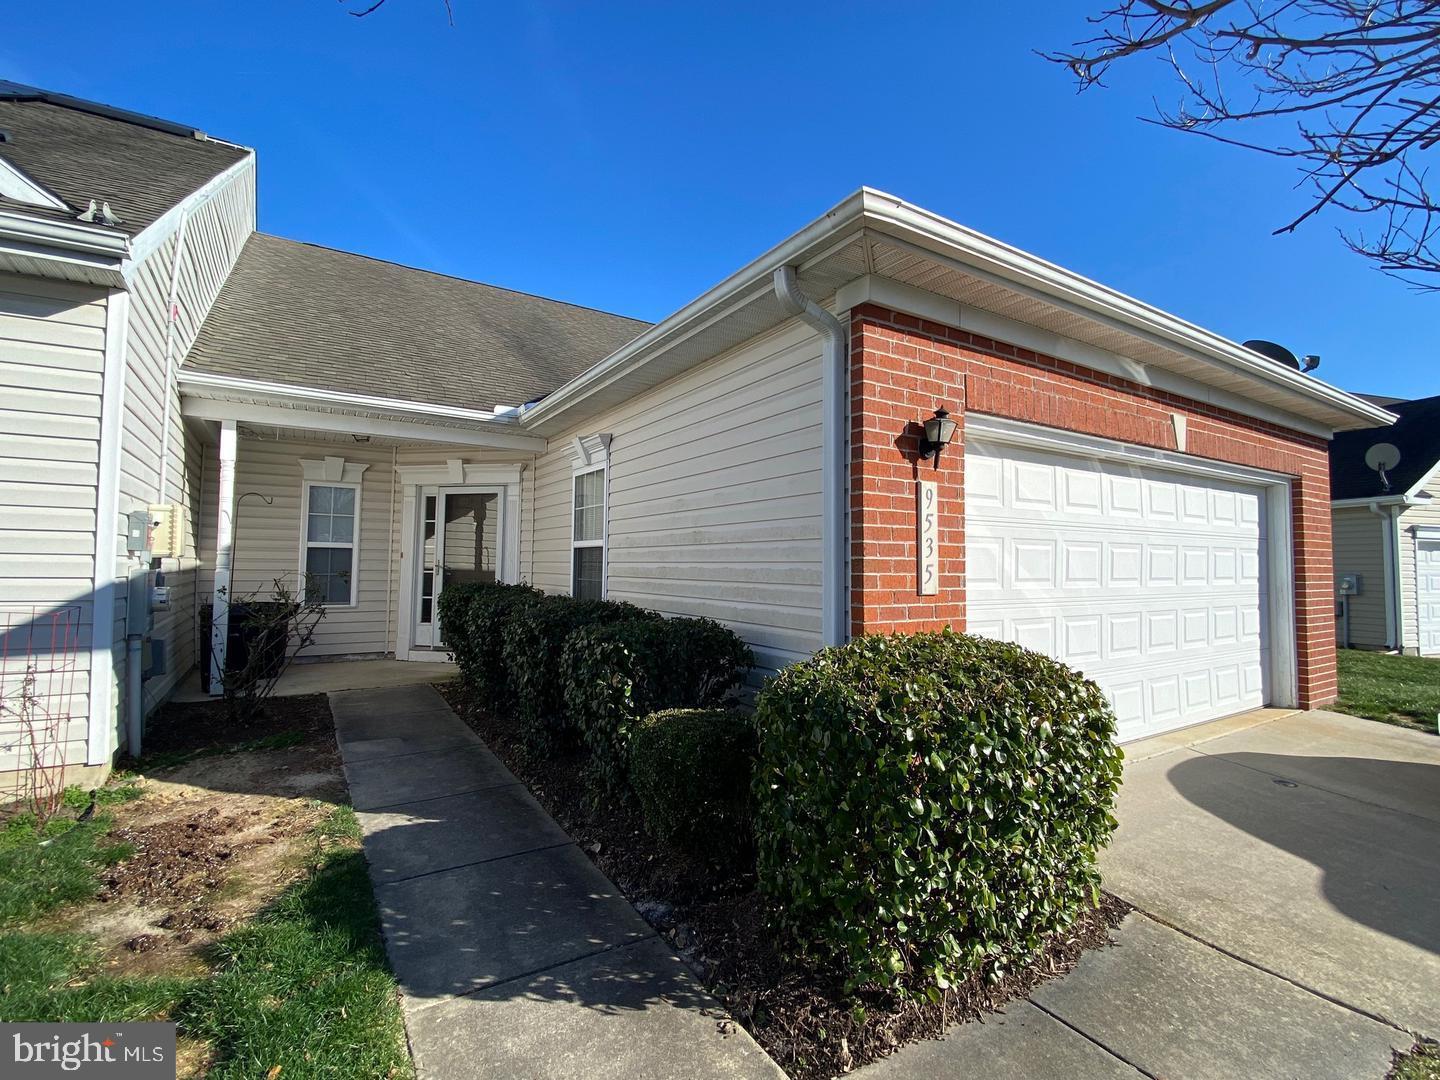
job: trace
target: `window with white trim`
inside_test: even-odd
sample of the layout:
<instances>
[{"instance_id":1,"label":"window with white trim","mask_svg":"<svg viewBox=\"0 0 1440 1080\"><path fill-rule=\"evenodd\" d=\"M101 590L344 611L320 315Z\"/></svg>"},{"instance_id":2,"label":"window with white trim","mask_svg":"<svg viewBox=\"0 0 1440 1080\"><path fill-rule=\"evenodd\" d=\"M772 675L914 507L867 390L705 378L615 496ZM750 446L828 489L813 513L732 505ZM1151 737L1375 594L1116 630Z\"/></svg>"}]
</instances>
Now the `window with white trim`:
<instances>
[{"instance_id":1,"label":"window with white trim","mask_svg":"<svg viewBox=\"0 0 1440 1080\"><path fill-rule=\"evenodd\" d=\"M306 598L333 605L352 605L356 604L358 567L357 534L360 490L358 484L307 482L305 484L302 510L303 542L301 570Z\"/></svg>"},{"instance_id":2,"label":"window with white trim","mask_svg":"<svg viewBox=\"0 0 1440 1080\"><path fill-rule=\"evenodd\" d=\"M582 599L602 599L604 591L605 531L605 471L604 467L573 474L572 572L572 596Z\"/></svg>"}]
</instances>

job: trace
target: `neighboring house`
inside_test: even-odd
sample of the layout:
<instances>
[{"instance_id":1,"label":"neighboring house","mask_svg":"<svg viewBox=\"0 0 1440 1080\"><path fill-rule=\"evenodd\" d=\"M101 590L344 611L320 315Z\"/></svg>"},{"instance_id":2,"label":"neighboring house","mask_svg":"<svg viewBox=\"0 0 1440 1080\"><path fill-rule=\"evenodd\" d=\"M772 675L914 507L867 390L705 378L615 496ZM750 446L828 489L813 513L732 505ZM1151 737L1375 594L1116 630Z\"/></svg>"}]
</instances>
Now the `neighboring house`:
<instances>
[{"instance_id":1,"label":"neighboring house","mask_svg":"<svg viewBox=\"0 0 1440 1080\"><path fill-rule=\"evenodd\" d=\"M1371 398L1399 417L1394 425L1348 431L1336 436L1330 448L1332 513L1337 591L1337 642L1343 647L1397 650L1412 654L1440 656L1440 396L1407 401ZM1398 462L1383 475L1366 462L1367 452L1386 443L1398 450Z\"/></svg>"},{"instance_id":2,"label":"neighboring house","mask_svg":"<svg viewBox=\"0 0 1440 1080\"><path fill-rule=\"evenodd\" d=\"M214 645L196 643L203 604L284 581L320 591L329 601L315 655L443 658L435 599L448 582L495 578L721 620L751 643L763 674L855 634L952 626L1015 640L1073 662L1107 689L1127 739L1267 704L1314 707L1335 696L1327 442L1334 431L1388 422L1390 413L1165 313L880 192L865 188L656 325L253 232L253 154L164 123L12 87L0 102L8 180L0 220L0 367L7 379L0 489L15 516L1 532L0 601L84 609L92 677L68 745L71 761L108 762L129 715L151 708L197 662L221 663L224 603L216 605ZM135 508L183 524L179 555L159 561L172 598L151 628L114 597L140 565L127 551L125 514ZM916 461L918 427L943 405L959 425L939 460ZM923 541L916 528L920 480L934 481L935 515ZM120 223L80 224L75 214L103 196Z\"/></svg>"}]
</instances>

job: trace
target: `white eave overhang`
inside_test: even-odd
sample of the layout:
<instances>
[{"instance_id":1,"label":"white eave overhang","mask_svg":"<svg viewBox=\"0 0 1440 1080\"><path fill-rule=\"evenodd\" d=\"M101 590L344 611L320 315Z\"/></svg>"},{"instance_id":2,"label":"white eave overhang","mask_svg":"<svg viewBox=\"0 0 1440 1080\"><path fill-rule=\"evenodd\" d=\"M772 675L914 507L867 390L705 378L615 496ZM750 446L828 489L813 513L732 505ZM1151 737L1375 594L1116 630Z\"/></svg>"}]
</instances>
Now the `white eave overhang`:
<instances>
[{"instance_id":1,"label":"white eave overhang","mask_svg":"<svg viewBox=\"0 0 1440 1080\"><path fill-rule=\"evenodd\" d=\"M25 275L77 282L108 288L125 288L124 264L130 253L130 240L125 234L80 222L35 216L8 210L0 210L0 270Z\"/></svg>"},{"instance_id":2,"label":"white eave overhang","mask_svg":"<svg viewBox=\"0 0 1440 1080\"><path fill-rule=\"evenodd\" d=\"M441 443L478 448L537 453L545 451L548 442L543 436L522 430L513 413L505 414L291 385L182 369L177 374L183 415L192 419L212 421L233 420L240 423L306 431L373 436L408 443Z\"/></svg>"},{"instance_id":3,"label":"white eave overhang","mask_svg":"<svg viewBox=\"0 0 1440 1080\"><path fill-rule=\"evenodd\" d=\"M1135 381L1146 382L1146 371L1163 372L1197 386L1212 388L1228 400L1257 405L1254 416L1293 418L1295 429L1325 436L1333 431L1390 424L1396 418L1385 409L1253 353L1238 344L1097 283L879 191L867 187L522 413L522 422L527 429L555 433L791 318L772 293L771 278L776 267L797 266L800 285L810 297L847 311L845 287L864 278L888 280L947 303L951 324L993 337L996 326L1019 326L1044 335L1056 351L1085 364L1087 355L1108 358L1101 371L1121 363Z\"/></svg>"}]
</instances>

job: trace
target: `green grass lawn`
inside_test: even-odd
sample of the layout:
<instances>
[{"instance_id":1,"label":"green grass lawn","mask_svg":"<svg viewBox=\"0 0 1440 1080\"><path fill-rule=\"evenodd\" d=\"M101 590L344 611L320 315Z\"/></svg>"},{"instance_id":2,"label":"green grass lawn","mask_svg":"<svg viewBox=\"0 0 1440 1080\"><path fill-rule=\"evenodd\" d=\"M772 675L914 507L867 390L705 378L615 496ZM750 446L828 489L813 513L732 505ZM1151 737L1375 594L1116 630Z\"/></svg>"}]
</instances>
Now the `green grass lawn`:
<instances>
[{"instance_id":1,"label":"green grass lawn","mask_svg":"<svg viewBox=\"0 0 1440 1080\"><path fill-rule=\"evenodd\" d=\"M1385 1080L1440 1080L1440 1044L1426 1041L1415 1045L1408 1053L1397 1056L1391 1071Z\"/></svg>"},{"instance_id":2,"label":"green grass lawn","mask_svg":"<svg viewBox=\"0 0 1440 1080\"><path fill-rule=\"evenodd\" d=\"M354 815L348 807L337 807L314 833L309 872L255 918L230 930L212 947L207 975L182 977L107 975L93 941L83 934L50 932L34 927L35 919L93 897L101 868L128 853L105 838L110 822L102 812L86 823L59 819L40 829L28 818L14 818L0 835L0 1021L87 1021L176 1020L181 1034L205 1041L214 1053L206 1075L213 1080L275 1076L291 1078L412 1077L394 981L387 966Z\"/></svg>"},{"instance_id":3,"label":"green grass lawn","mask_svg":"<svg viewBox=\"0 0 1440 1080\"><path fill-rule=\"evenodd\" d=\"M1414 729L1436 733L1436 718L1440 711L1440 659L1390 655L1374 652L1341 649L1338 654L1340 696L1334 707L1337 711Z\"/></svg>"}]
</instances>

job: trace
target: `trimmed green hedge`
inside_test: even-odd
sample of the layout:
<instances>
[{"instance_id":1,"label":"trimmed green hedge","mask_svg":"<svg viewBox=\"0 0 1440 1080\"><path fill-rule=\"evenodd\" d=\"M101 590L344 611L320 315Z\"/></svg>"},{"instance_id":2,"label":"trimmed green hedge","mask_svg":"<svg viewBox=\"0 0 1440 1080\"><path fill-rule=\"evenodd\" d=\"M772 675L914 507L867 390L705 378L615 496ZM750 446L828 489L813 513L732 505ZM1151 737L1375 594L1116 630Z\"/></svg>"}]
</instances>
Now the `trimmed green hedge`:
<instances>
[{"instance_id":1,"label":"trimmed green hedge","mask_svg":"<svg viewBox=\"0 0 1440 1080\"><path fill-rule=\"evenodd\" d=\"M692 855L734 866L754 851L751 827L751 789L755 765L755 736L753 720L737 712L719 709L672 709L646 715L634 725L629 744L629 775L648 829L660 839Z\"/></svg>"},{"instance_id":2,"label":"trimmed green hedge","mask_svg":"<svg viewBox=\"0 0 1440 1080\"><path fill-rule=\"evenodd\" d=\"M863 637L783 670L762 692L757 706L758 758L755 788L759 878L795 951L845 972L851 988L872 983L931 996L982 967L998 972L1033 955L1047 933L1062 928L1098 899L1097 854L1116 826L1112 811L1122 769L1112 712L1099 688L1059 662L1010 644L946 631L914 635Z\"/></svg>"},{"instance_id":3,"label":"trimmed green hedge","mask_svg":"<svg viewBox=\"0 0 1440 1080\"><path fill-rule=\"evenodd\" d=\"M501 649L508 632L509 623L520 607L536 602L544 595L530 586L499 583L473 583L445 587L439 598L438 611L445 638L445 646L454 657L463 679L478 701L488 707L503 706L507 688L506 670Z\"/></svg>"},{"instance_id":4,"label":"trimmed green hedge","mask_svg":"<svg viewBox=\"0 0 1440 1080\"><path fill-rule=\"evenodd\" d=\"M626 620L661 619L660 615L624 602L575 599L567 596L543 595L533 603L518 606L510 615L501 649L508 685L510 704L515 708L524 729L539 749L551 738L570 729L564 702L564 686L559 669L564 644L571 634L583 628Z\"/></svg>"},{"instance_id":5,"label":"trimmed green hedge","mask_svg":"<svg viewBox=\"0 0 1440 1080\"><path fill-rule=\"evenodd\" d=\"M573 632L565 642L559 669L566 715L581 734L590 753L589 775L600 792L621 796L627 789L627 748L633 726L643 716L659 709L716 705L753 665L752 652L735 633L709 619L674 618L661 621L628 620L584 627Z\"/></svg>"}]
</instances>

